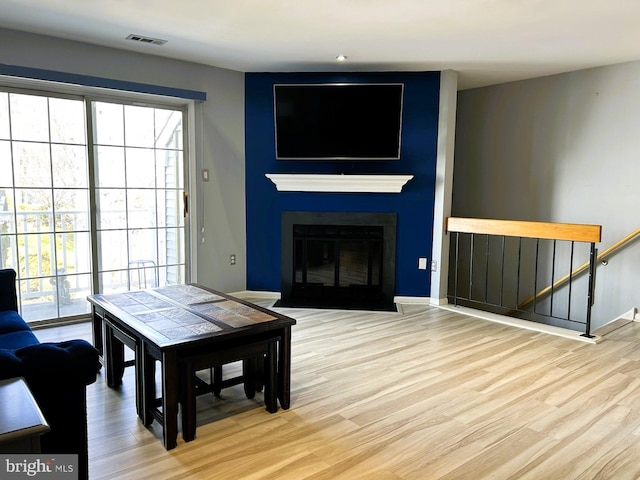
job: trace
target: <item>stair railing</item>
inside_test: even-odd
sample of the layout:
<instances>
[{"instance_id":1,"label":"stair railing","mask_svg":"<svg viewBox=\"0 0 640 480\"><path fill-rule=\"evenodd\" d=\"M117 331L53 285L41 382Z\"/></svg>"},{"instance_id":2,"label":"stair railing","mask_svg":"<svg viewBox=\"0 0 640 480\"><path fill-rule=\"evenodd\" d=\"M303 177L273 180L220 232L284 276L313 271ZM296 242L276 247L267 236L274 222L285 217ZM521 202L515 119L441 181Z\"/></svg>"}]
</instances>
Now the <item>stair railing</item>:
<instances>
[{"instance_id":1,"label":"stair railing","mask_svg":"<svg viewBox=\"0 0 640 480\"><path fill-rule=\"evenodd\" d=\"M594 300L596 252L595 244L601 241L601 225L557 223L450 217L447 221L446 231L452 234L454 261L454 274L452 295L455 306L462 304L503 314L516 316L540 322L543 317L567 322L584 324L583 336L591 338L591 309ZM578 268L582 271L588 270L589 274L585 295L586 305L585 318L577 320L571 315L573 273L564 278L562 285L568 283L566 315L561 316L554 314L554 295L556 288L554 280L558 242L568 242L570 269L572 273L573 267L575 243L586 243L589 248L589 260ZM521 293L523 257L531 255L535 258L532 292L537 291L538 272L544 269L545 260L551 271L552 283L544 295L548 297L550 306L549 313L539 315L536 309L537 294L527 304L534 303L533 312L524 311L518 299ZM506 238L515 237L517 245L517 259L510 262L506 261L507 253ZM463 259L461 249L461 235L468 236L470 248ZM545 253L541 252L541 240L551 242L550 260L545 258ZM524 252L523 239L532 239L535 248L533 252ZM492 251L490 246L491 240L501 238L499 254ZM499 289L499 300L490 300L489 292ZM505 301L505 292L515 294L515 302ZM484 250L477 247L479 236L485 238ZM461 274L468 274L468 282L465 286ZM516 278L509 284L507 271ZM460 286L466 287L467 295L462 292Z\"/></svg>"},{"instance_id":2,"label":"stair railing","mask_svg":"<svg viewBox=\"0 0 640 480\"><path fill-rule=\"evenodd\" d=\"M518 305L518 308L522 309L525 308L533 302L542 298L555 289L559 288L566 284L570 279L575 277L587 270L589 266L589 262L585 262L574 270L550 285L542 289L533 296ZM640 227L600 253L596 256L596 264L606 262L606 259L640 236Z\"/></svg>"}]
</instances>

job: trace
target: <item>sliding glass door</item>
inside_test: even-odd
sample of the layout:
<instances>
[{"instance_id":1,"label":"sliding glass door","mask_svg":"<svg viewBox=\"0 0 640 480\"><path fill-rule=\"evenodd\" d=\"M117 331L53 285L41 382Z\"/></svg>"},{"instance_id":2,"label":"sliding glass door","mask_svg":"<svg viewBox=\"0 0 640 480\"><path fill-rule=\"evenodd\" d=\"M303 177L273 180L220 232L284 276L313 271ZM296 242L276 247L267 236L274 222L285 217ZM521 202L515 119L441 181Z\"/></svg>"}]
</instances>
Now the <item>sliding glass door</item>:
<instances>
[{"instance_id":1,"label":"sliding glass door","mask_svg":"<svg viewBox=\"0 0 640 480\"><path fill-rule=\"evenodd\" d=\"M24 317L29 321L75 316L88 313L87 295L93 292L105 293L185 282L187 245L184 212L184 111L175 109L91 100L80 97L64 97L17 91L0 91L0 268L14 268L18 273L20 309Z\"/></svg>"},{"instance_id":2,"label":"sliding glass door","mask_svg":"<svg viewBox=\"0 0 640 480\"><path fill-rule=\"evenodd\" d=\"M183 191L184 179L182 139L182 112L155 108L96 102L93 106L95 125L95 165L98 256L97 260L101 292L110 292L135 288L148 288L185 281L185 236Z\"/></svg>"}]
</instances>

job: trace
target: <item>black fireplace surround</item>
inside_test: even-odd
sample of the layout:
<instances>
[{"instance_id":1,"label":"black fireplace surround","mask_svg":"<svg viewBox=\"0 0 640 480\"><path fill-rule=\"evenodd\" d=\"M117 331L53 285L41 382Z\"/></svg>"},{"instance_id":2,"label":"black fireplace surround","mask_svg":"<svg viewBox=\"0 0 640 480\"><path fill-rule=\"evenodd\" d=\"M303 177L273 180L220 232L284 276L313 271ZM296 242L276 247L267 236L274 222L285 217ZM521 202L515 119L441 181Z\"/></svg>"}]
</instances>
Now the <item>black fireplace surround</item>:
<instances>
[{"instance_id":1,"label":"black fireplace surround","mask_svg":"<svg viewBox=\"0 0 640 480\"><path fill-rule=\"evenodd\" d=\"M282 215L281 298L277 306L397 311L393 300L395 292L396 213L284 211Z\"/></svg>"}]
</instances>

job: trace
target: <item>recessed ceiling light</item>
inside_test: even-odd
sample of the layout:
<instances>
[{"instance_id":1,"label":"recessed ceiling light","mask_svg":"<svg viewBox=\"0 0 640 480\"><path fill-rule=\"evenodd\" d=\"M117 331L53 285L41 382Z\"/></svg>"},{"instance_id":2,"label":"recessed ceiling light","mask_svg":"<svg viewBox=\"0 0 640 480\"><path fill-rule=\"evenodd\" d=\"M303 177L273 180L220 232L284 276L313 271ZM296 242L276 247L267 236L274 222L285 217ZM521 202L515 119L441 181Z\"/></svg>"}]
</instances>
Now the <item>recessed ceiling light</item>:
<instances>
[{"instance_id":1,"label":"recessed ceiling light","mask_svg":"<svg viewBox=\"0 0 640 480\"><path fill-rule=\"evenodd\" d=\"M337 56L336 55L336 60L340 62L346 61L347 58L348 57L342 54L341 54Z\"/></svg>"}]
</instances>

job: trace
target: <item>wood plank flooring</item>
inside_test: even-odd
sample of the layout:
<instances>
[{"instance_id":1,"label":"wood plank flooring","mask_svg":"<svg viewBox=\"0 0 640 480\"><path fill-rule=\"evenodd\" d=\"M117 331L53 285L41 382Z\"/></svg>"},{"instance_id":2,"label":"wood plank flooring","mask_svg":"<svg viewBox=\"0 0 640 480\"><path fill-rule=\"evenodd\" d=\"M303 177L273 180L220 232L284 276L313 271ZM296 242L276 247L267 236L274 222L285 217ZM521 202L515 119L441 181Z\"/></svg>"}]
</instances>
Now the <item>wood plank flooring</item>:
<instances>
[{"instance_id":1,"label":"wood plank flooring","mask_svg":"<svg viewBox=\"0 0 640 480\"><path fill-rule=\"evenodd\" d=\"M219 399L210 395L199 397L197 438L168 452L162 448L160 427L144 428L135 414L133 369L127 369L123 386L117 390L107 388L102 373L88 389L89 462L91 479L371 479L640 479L640 323L632 323L607 335L603 342L593 345L502 325L427 306L404 305L404 313L277 309L294 318L291 410L268 414L259 394L247 401L241 386L225 389ZM35 332L44 340L91 336L88 324ZM239 366L234 364L227 369L231 375Z\"/></svg>"}]
</instances>

